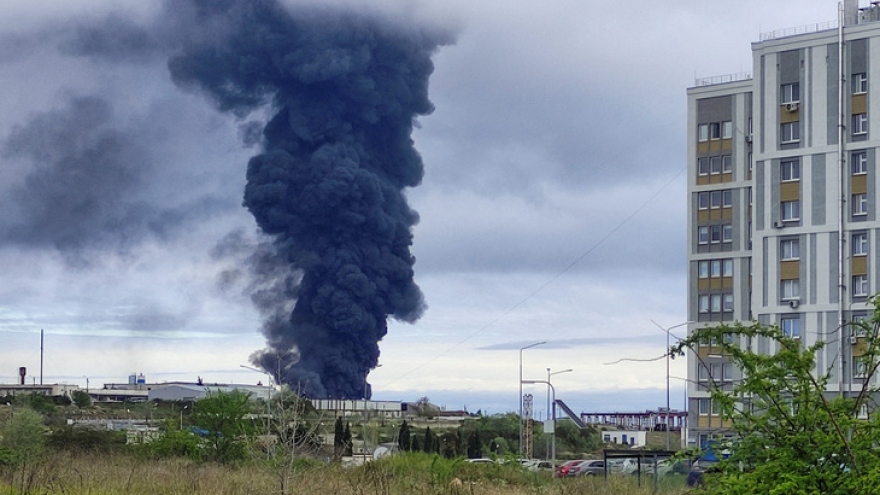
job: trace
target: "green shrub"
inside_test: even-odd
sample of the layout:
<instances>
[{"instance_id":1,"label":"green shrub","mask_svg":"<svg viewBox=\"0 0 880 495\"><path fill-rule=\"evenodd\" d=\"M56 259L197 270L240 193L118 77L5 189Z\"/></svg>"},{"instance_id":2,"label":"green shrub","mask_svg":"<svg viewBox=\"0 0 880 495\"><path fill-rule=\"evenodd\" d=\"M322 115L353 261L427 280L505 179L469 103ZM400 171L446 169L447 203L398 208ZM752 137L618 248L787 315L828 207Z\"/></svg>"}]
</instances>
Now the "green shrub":
<instances>
[{"instance_id":1,"label":"green shrub","mask_svg":"<svg viewBox=\"0 0 880 495\"><path fill-rule=\"evenodd\" d=\"M25 465L33 462L41 458L45 451L45 428L42 415L29 409L24 409L14 413L12 417L5 423L0 431L0 449L7 451L7 462L14 465Z\"/></svg>"},{"instance_id":2,"label":"green shrub","mask_svg":"<svg viewBox=\"0 0 880 495\"><path fill-rule=\"evenodd\" d=\"M47 439L48 446L55 449L85 451L111 452L123 449L126 443L126 433L86 427L62 426L53 430Z\"/></svg>"}]
</instances>

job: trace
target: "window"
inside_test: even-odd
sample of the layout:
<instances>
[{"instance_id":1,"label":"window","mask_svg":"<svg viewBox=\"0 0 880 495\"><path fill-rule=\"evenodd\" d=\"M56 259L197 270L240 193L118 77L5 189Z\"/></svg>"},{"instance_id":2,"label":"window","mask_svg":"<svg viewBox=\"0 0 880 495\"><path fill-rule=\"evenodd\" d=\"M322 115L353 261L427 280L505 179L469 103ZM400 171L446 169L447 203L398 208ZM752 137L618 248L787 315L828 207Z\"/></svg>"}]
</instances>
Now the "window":
<instances>
[{"instance_id":1,"label":"window","mask_svg":"<svg viewBox=\"0 0 880 495\"><path fill-rule=\"evenodd\" d=\"M732 373L733 363L722 363L722 380L728 382L732 381Z\"/></svg>"},{"instance_id":2,"label":"window","mask_svg":"<svg viewBox=\"0 0 880 495\"><path fill-rule=\"evenodd\" d=\"M799 201L785 201L781 203L781 216L783 221L795 221L799 220L800 216L799 217L800 210L799 205Z\"/></svg>"},{"instance_id":3,"label":"window","mask_svg":"<svg viewBox=\"0 0 880 495\"><path fill-rule=\"evenodd\" d=\"M867 193L861 193L852 195L852 214L855 216L860 216L867 215L868 208Z\"/></svg>"},{"instance_id":4,"label":"window","mask_svg":"<svg viewBox=\"0 0 880 495\"><path fill-rule=\"evenodd\" d=\"M782 144L793 143L800 141L799 122L781 123L781 140Z\"/></svg>"},{"instance_id":5,"label":"window","mask_svg":"<svg viewBox=\"0 0 880 495\"><path fill-rule=\"evenodd\" d=\"M723 298L722 307L723 312L732 312L734 308L733 307L733 294L723 294Z\"/></svg>"},{"instance_id":6,"label":"window","mask_svg":"<svg viewBox=\"0 0 880 495\"><path fill-rule=\"evenodd\" d=\"M852 238L852 254L855 256L864 256L868 254L868 236L866 232L860 232L858 233L853 233Z\"/></svg>"},{"instance_id":7,"label":"window","mask_svg":"<svg viewBox=\"0 0 880 495\"><path fill-rule=\"evenodd\" d=\"M703 157L698 159L698 175L709 175L709 158Z\"/></svg>"},{"instance_id":8,"label":"window","mask_svg":"<svg viewBox=\"0 0 880 495\"><path fill-rule=\"evenodd\" d=\"M722 193L719 189L718 191L711 191L710 200L710 208L715 209L720 208L722 203Z\"/></svg>"},{"instance_id":9,"label":"window","mask_svg":"<svg viewBox=\"0 0 880 495\"><path fill-rule=\"evenodd\" d=\"M867 363L858 358L852 362L852 374L853 378L862 378L866 377L867 373Z\"/></svg>"},{"instance_id":10,"label":"window","mask_svg":"<svg viewBox=\"0 0 880 495\"><path fill-rule=\"evenodd\" d=\"M698 140L701 142L708 141L709 132L708 128L708 124L700 124L698 127Z\"/></svg>"},{"instance_id":11,"label":"window","mask_svg":"<svg viewBox=\"0 0 880 495\"><path fill-rule=\"evenodd\" d=\"M790 84L783 84L781 87L781 104L794 103L799 102L799 83L792 83Z\"/></svg>"},{"instance_id":12,"label":"window","mask_svg":"<svg viewBox=\"0 0 880 495\"><path fill-rule=\"evenodd\" d=\"M722 243L732 243L732 224L725 224L721 226L722 228Z\"/></svg>"},{"instance_id":13,"label":"window","mask_svg":"<svg viewBox=\"0 0 880 495\"><path fill-rule=\"evenodd\" d=\"M708 415L710 408L710 399L706 398L702 398L698 400L699 408L699 415Z\"/></svg>"},{"instance_id":14,"label":"window","mask_svg":"<svg viewBox=\"0 0 880 495\"><path fill-rule=\"evenodd\" d=\"M714 225L709 227L710 231L710 242L714 244L716 243L720 243L722 238L721 229L721 225Z\"/></svg>"},{"instance_id":15,"label":"window","mask_svg":"<svg viewBox=\"0 0 880 495\"><path fill-rule=\"evenodd\" d=\"M799 239L785 239L780 242L781 254L781 261L799 260Z\"/></svg>"},{"instance_id":16,"label":"window","mask_svg":"<svg viewBox=\"0 0 880 495\"><path fill-rule=\"evenodd\" d=\"M710 174L720 174L722 169L721 160L720 156L710 157Z\"/></svg>"},{"instance_id":17,"label":"window","mask_svg":"<svg viewBox=\"0 0 880 495\"><path fill-rule=\"evenodd\" d=\"M858 114L853 114L853 135L857 135L866 134L868 131L868 118L866 113L862 113Z\"/></svg>"},{"instance_id":18,"label":"window","mask_svg":"<svg viewBox=\"0 0 880 495\"><path fill-rule=\"evenodd\" d=\"M867 275L853 275L853 286L852 293L853 297L867 297L869 289L868 284L868 279Z\"/></svg>"},{"instance_id":19,"label":"window","mask_svg":"<svg viewBox=\"0 0 880 495\"><path fill-rule=\"evenodd\" d=\"M703 279L709 278L709 261L700 261L698 264L698 278Z\"/></svg>"},{"instance_id":20,"label":"window","mask_svg":"<svg viewBox=\"0 0 880 495\"><path fill-rule=\"evenodd\" d=\"M711 405L712 415L720 415L721 412L720 408L721 402L716 400L712 400ZM717 376L718 375L713 375L713 377Z\"/></svg>"},{"instance_id":21,"label":"window","mask_svg":"<svg viewBox=\"0 0 880 495\"><path fill-rule=\"evenodd\" d=\"M799 318L783 318L780 323L781 330L786 337L795 338L800 338L801 335L800 320Z\"/></svg>"},{"instance_id":22,"label":"window","mask_svg":"<svg viewBox=\"0 0 880 495\"><path fill-rule=\"evenodd\" d=\"M732 190L727 189L722 191L722 207L723 207L727 208L732 207Z\"/></svg>"},{"instance_id":23,"label":"window","mask_svg":"<svg viewBox=\"0 0 880 495\"><path fill-rule=\"evenodd\" d=\"M721 132L720 127L720 123L709 123L709 139L714 140L720 138Z\"/></svg>"},{"instance_id":24,"label":"window","mask_svg":"<svg viewBox=\"0 0 880 495\"><path fill-rule=\"evenodd\" d=\"M710 264L711 268L710 275L713 278L720 278L722 274L722 265L721 260L712 260Z\"/></svg>"},{"instance_id":25,"label":"window","mask_svg":"<svg viewBox=\"0 0 880 495\"><path fill-rule=\"evenodd\" d=\"M709 313L709 295L700 295L699 298L699 312L702 313Z\"/></svg>"},{"instance_id":26,"label":"window","mask_svg":"<svg viewBox=\"0 0 880 495\"><path fill-rule=\"evenodd\" d=\"M799 279L785 279L781 281L781 294L782 300L795 300L799 298Z\"/></svg>"},{"instance_id":27,"label":"window","mask_svg":"<svg viewBox=\"0 0 880 495\"><path fill-rule=\"evenodd\" d=\"M713 313L720 313L722 306L722 294L710 294L710 311Z\"/></svg>"},{"instance_id":28,"label":"window","mask_svg":"<svg viewBox=\"0 0 880 495\"><path fill-rule=\"evenodd\" d=\"M698 195L698 209L702 210L709 209L710 192L699 192Z\"/></svg>"},{"instance_id":29,"label":"window","mask_svg":"<svg viewBox=\"0 0 880 495\"><path fill-rule=\"evenodd\" d=\"M798 181L800 178L800 169L798 160L783 160L781 163L781 181Z\"/></svg>"},{"instance_id":30,"label":"window","mask_svg":"<svg viewBox=\"0 0 880 495\"><path fill-rule=\"evenodd\" d=\"M721 155L722 167L722 173L732 173L732 155Z\"/></svg>"},{"instance_id":31,"label":"window","mask_svg":"<svg viewBox=\"0 0 880 495\"><path fill-rule=\"evenodd\" d=\"M724 259L723 262L722 277L733 277L733 259Z\"/></svg>"},{"instance_id":32,"label":"window","mask_svg":"<svg viewBox=\"0 0 880 495\"><path fill-rule=\"evenodd\" d=\"M731 139L733 132L732 121L724 121L721 126L722 128L722 139Z\"/></svg>"},{"instance_id":33,"label":"window","mask_svg":"<svg viewBox=\"0 0 880 495\"><path fill-rule=\"evenodd\" d=\"M705 226L699 226L698 229L698 244L709 244L709 227Z\"/></svg>"},{"instance_id":34,"label":"window","mask_svg":"<svg viewBox=\"0 0 880 495\"><path fill-rule=\"evenodd\" d=\"M852 167L852 175L867 174L867 151L858 151L852 153L851 157Z\"/></svg>"},{"instance_id":35,"label":"window","mask_svg":"<svg viewBox=\"0 0 880 495\"><path fill-rule=\"evenodd\" d=\"M867 73L857 73L852 75L852 94L859 94L866 93L868 89L867 82Z\"/></svg>"}]
</instances>

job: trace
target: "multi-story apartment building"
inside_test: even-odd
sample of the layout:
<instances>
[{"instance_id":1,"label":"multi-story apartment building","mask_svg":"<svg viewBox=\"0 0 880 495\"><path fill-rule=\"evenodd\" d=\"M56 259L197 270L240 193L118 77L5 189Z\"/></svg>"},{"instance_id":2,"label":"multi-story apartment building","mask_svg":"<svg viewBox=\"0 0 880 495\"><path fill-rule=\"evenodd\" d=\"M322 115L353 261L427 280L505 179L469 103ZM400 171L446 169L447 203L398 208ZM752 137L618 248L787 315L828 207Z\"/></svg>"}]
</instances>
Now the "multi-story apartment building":
<instances>
[{"instance_id":1,"label":"multi-story apartment building","mask_svg":"<svg viewBox=\"0 0 880 495\"><path fill-rule=\"evenodd\" d=\"M845 323L868 315L867 297L880 290L880 221L877 217L878 151L880 143L880 61L880 4L859 7L858 0L846 0L838 21L764 34L752 45L753 72L700 80L688 92L688 332L692 333L710 324L756 321L776 325L808 346L820 340L827 344L818 360L819 370L831 370L831 391L858 391L863 384L852 354L858 354L858 338ZM689 442L698 447L725 430L708 390L709 381L729 389L740 377L739 371L708 341L688 358ZM760 340L749 344L760 352L773 353L772 343Z\"/></svg>"}]
</instances>

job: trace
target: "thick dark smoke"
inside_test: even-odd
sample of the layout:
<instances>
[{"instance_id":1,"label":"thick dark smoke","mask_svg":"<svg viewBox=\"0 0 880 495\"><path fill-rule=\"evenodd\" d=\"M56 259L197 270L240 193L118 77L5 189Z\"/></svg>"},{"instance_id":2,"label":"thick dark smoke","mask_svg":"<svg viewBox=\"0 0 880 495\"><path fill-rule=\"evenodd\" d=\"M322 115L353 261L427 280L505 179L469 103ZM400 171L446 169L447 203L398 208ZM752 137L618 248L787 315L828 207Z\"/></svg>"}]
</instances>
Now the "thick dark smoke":
<instances>
[{"instance_id":1,"label":"thick dark smoke","mask_svg":"<svg viewBox=\"0 0 880 495\"><path fill-rule=\"evenodd\" d=\"M267 105L275 111L262 133L263 152L249 160L244 204L253 214L261 230L272 237L272 249L257 256L252 265L268 282L253 297L266 316L263 328L269 348L253 355L254 362L309 397L357 398L369 395L364 376L378 364L378 343L386 333L388 316L412 323L424 310L423 294L413 280L412 229L419 217L407 204L403 189L420 184L424 167L411 138L415 118L433 111L427 92L433 51L450 40L446 33L404 25L376 14L315 7L286 8L270 0L168 2L167 7L178 18L191 18L195 25L211 27L191 36L168 64L175 83L205 92L221 109L242 117Z\"/></svg>"},{"instance_id":2,"label":"thick dark smoke","mask_svg":"<svg viewBox=\"0 0 880 495\"><path fill-rule=\"evenodd\" d=\"M65 254L66 258L76 264L87 263L84 250L97 246L125 250L148 231L165 229L168 225L161 220L162 214L139 196L139 191L151 175L152 165L149 154L134 137L120 129L113 117L113 110L107 101L96 97L70 98L66 107L37 115L27 124L16 128L4 144L3 149L6 158L27 163L27 172L21 182L13 187L9 194L0 228L5 242L38 247L51 247Z\"/></svg>"}]
</instances>

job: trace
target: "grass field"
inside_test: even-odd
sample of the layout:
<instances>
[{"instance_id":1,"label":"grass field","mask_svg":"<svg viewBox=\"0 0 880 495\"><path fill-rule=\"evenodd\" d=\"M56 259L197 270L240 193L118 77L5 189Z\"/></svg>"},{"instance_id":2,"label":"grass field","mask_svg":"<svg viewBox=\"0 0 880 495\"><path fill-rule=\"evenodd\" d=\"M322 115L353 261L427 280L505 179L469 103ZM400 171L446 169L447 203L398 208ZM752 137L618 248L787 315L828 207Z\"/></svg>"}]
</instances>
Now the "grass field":
<instances>
[{"instance_id":1,"label":"grass field","mask_svg":"<svg viewBox=\"0 0 880 495\"><path fill-rule=\"evenodd\" d=\"M515 466L493 465L478 465L421 454L385 458L360 467L344 468L337 463L323 464L305 461L285 473L253 462L235 467L179 459L147 460L128 455L54 453L40 462L17 469L6 468L0 472L0 495L49 494L80 495L199 495L282 494L281 475L290 473L287 493L298 494L346 495L391 494L452 494L514 495L525 494L557 495L582 494L636 495L652 493L652 488L646 480L640 489L632 477L616 476L608 479L594 478L554 479L547 473L530 473ZM673 487L662 487L660 493L672 495L686 493L679 480Z\"/></svg>"}]
</instances>

